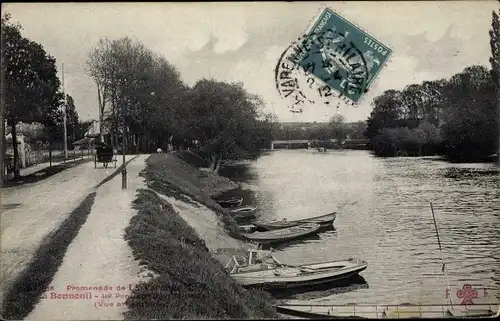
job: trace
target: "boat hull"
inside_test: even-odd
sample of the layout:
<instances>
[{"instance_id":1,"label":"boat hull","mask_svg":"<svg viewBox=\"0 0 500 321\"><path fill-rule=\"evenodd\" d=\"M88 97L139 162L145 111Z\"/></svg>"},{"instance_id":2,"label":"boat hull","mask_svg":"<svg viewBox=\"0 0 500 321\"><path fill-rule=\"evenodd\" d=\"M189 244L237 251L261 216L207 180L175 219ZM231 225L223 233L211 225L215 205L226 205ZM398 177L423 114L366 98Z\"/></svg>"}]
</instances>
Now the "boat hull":
<instances>
[{"instance_id":1,"label":"boat hull","mask_svg":"<svg viewBox=\"0 0 500 321\"><path fill-rule=\"evenodd\" d=\"M255 212L257 208L253 206L244 206L242 207L236 208L231 210L232 213L238 213L245 212L243 213L250 212Z\"/></svg>"},{"instance_id":2,"label":"boat hull","mask_svg":"<svg viewBox=\"0 0 500 321\"><path fill-rule=\"evenodd\" d=\"M336 218L336 213L331 213L333 214L329 214L319 217L306 219L291 221L264 222L254 222L253 224L258 227L265 230L273 230L292 227L307 223L312 223L319 224L321 228L333 226L334 222Z\"/></svg>"},{"instance_id":3,"label":"boat hull","mask_svg":"<svg viewBox=\"0 0 500 321\"><path fill-rule=\"evenodd\" d=\"M321 228L319 224L314 224L314 227L294 234L291 233L287 235L271 235L267 236L264 234L268 232L257 232L250 234L243 234L248 240L260 243L261 244L270 244L287 241L303 237L317 232ZM273 231L268 231L271 232Z\"/></svg>"},{"instance_id":4,"label":"boat hull","mask_svg":"<svg viewBox=\"0 0 500 321\"><path fill-rule=\"evenodd\" d=\"M256 226L252 224L247 224L249 225L244 225L238 226L239 231L242 232L247 233L251 233L255 231L257 227Z\"/></svg>"},{"instance_id":5,"label":"boat hull","mask_svg":"<svg viewBox=\"0 0 500 321\"><path fill-rule=\"evenodd\" d=\"M268 275L259 277L258 272L254 273L238 273L230 275L244 287L249 288L257 287L269 291L295 288L299 288L307 286L313 286L326 283L330 284L350 278L358 274L367 268L367 264L364 262L345 269L341 271L328 270L315 272L316 273L306 273L302 275L292 276L274 276L268 273ZM305 264L303 267L307 267Z\"/></svg>"},{"instance_id":6,"label":"boat hull","mask_svg":"<svg viewBox=\"0 0 500 321\"><path fill-rule=\"evenodd\" d=\"M237 213L232 213L232 217L237 221L248 220L248 219L252 219L256 217L254 212L235 212Z\"/></svg>"},{"instance_id":7,"label":"boat hull","mask_svg":"<svg viewBox=\"0 0 500 321\"><path fill-rule=\"evenodd\" d=\"M222 207L225 208L235 208L241 206L241 205L243 202L243 198L241 197L239 198L233 198L226 200L220 200L216 202Z\"/></svg>"}]
</instances>

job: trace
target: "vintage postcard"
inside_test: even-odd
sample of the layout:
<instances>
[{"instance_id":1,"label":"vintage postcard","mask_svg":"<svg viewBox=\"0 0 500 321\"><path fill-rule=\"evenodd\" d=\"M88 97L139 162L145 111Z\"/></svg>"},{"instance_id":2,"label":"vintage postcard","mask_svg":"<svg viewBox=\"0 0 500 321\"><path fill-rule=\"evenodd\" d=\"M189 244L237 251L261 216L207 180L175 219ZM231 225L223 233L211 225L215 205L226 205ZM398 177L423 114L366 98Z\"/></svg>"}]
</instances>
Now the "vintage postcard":
<instances>
[{"instance_id":1,"label":"vintage postcard","mask_svg":"<svg viewBox=\"0 0 500 321\"><path fill-rule=\"evenodd\" d=\"M477 1L416 1L80 3L2 3L0 126L0 316L6 320L166 320L185 319L460 318L498 316L500 303L500 21L499 1Z\"/></svg>"}]
</instances>

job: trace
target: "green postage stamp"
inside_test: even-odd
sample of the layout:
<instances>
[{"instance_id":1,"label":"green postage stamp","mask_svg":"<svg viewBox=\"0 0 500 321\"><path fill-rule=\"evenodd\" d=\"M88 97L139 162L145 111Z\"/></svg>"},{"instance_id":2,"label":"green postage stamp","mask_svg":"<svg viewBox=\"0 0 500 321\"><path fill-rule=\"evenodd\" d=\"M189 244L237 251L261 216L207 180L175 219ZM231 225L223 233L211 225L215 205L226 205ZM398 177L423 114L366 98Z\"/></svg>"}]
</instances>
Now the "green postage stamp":
<instances>
[{"instance_id":1,"label":"green postage stamp","mask_svg":"<svg viewBox=\"0 0 500 321\"><path fill-rule=\"evenodd\" d=\"M282 56L275 71L277 89L281 96L296 95L294 103L298 103L306 101L313 102L300 86L296 78L291 76L294 71L300 69L306 76L311 78L306 81L310 86L301 86L312 88L312 83L316 82L316 92L326 104L331 96L342 98L353 104L358 103L389 59L392 53L391 49L329 8L325 8L314 22L308 32L300 38L296 44L289 47Z\"/></svg>"}]
</instances>

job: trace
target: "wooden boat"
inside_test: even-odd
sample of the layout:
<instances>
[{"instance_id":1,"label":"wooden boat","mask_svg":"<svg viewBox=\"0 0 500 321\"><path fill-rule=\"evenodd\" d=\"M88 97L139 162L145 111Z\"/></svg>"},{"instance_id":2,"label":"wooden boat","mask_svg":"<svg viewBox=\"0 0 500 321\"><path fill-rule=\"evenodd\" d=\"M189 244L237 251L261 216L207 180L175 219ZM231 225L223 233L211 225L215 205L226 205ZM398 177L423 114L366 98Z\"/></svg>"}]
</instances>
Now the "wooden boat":
<instances>
[{"instance_id":1,"label":"wooden boat","mask_svg":"<svg viewBox=\"0 0 500 321\"><path fill-rule=\"evenodd\" d=\"M238 207L242 204L243 200L243 197L233 197L223 200L217 200L217 202L221 207L225 208L229 208Z\"/></svg>"},{"instance_id":2,"label":"wooden boat","mask_svg":"<svg viewBox=\"0 0 500 321\"><path fill-rule=\"evenodd\" d=\"M397 319L416 318L474 318L498 316L499 310L499 304L450 305L356 305L354 304L346 305L308 304L294 303L276 305L277 312L284 314L303 318L326 319L349 318L365 318L376 319L393 318Z\"/></svg>"},{"instance_id":3,"label":"wooden boat","mask_svg":"<svg viewBox=\"0 0 500 321\"><path fill-rule=\"evenodd\" d=\"M361 260L353 258L342 260L299 265L286 265L281 263L268 251L250 250L248 263L241 265L233 255L233 259L235 263L230 273L233 278L244 287L257 287L269 290L285 289L316 285L324 283L329 283L342 280L356 275L367 268L367 263Z\"/></svg>"},{"instance_id":4,"label":"wooden boat","mask_svg":"<svg viewBox=\"0 0 500 321\"><path fill-rule=\"evenodd\" d=\"M237 213L232 213L232 217L237 221L241 221L246 220L255 219L255 217L256 217L254 212L235 212Z\"/></svg>"},{"instance_id":5,"label":"wooden boat","mask_svg":"<svg viewBox=\"0 0 500 321\"><path fill-rule=\"evenodd\" d=\"M250 233L256 230L257 228L256 226L252 224L247 224L249 225L242 225L238 226L239 231L241 232Z\"/></svg>"},{"instance_id":6,"label":"wooden boat","mask_svg":"<svg viewBox=\"0 0 500 321\"><path fill-rule=\"evenodd\" d=\"M307 235L314 233L320 229L320 225L315 223L308 223L286 228L262 232L256 232L249 234L243 234L243 236L252 241L255 241L264 244L290 240Z\"/></svg>"},{"instance_id":7,"label":"wooden boat","mask_svg":"<svg viewBox=\"0 0 500 321\"><path fill-rule=\"evenodd\" d=\"M258 222L254 222L253 224L260 228L267 230L272 230L286 228L300 225L306 223L313 223L318 224L322 227L324 227L334 223L337 213L333 212L328 214L320 216L303 219L298 220L290 221L286 219L266 221Z\"/></svg>"},{"instance_id":8,"label":"wooden boat","mask_svg":"<svg viewBox=\"0 0 500 321\"><path fill-rule=\"evenodd\" d=\"M238 221L238 220L253 219L255 218L255 215L256 207L252 206L242 206L244 207L239 207L235 209L230 210L231 213L234 219Z\"/></svg>"},{"instance_id":9,"label":"wooden boat","mask_svg":"<svg viewBox=\"0 0 500 321\"><path fill-rule=\"evenodd\" d=\"M253 206L243 206L231 210L232 213L242 213L251 212L255 212L257 208Z\"/></svg>"}]
</instances>

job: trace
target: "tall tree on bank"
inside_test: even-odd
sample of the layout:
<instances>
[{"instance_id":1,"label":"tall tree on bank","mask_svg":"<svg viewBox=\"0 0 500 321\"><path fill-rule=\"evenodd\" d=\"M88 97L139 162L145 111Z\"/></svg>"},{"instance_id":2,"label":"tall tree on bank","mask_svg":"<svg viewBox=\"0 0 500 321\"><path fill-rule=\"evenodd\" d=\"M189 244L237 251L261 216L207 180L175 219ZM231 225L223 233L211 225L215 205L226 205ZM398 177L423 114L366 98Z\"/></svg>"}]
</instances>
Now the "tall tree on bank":
<instances>
[{"instance_id":1,"label":"tall tree on bank","mask_svg":"<svg viewBox=\"0 0 500 321\"><path fill-rule=\"evenodd\" d=\"M101 127L110 129L113 145L118 132L124 133L132 139L138 149L140 144L149 149L151 140L156 140L156 145L161 145L163 149L169 138L175 131L175 109L179 107L179 95L185 89L177 70L164 58L154 54L141 43L132 41L129 37L116 40L102 39L95 48L89 52L86 69L96 83L98 90ZM126 129L123 128L123 120L126 124Z\"/></svg>"},{"instance_id":2,"label":"tall tree on bank","mask_svg":"<svg viewBox=\"0 0 500 321\"><path fill-rule=\"evenodd\" d=\"M347 126L345 122L345 118L342 114L338 114L331 117L329 122L330 136L337 140L338 143L340 143L346 138L347 134Z\"/></svg>"},{"instance_id":3,"label":"tall tree on bank","mask_svg":"<svg viewBox=\"0 0 500 321\"><path fill-rule=\"evenodd\" d=\"M446 154L455 160L466 161L480 159L495 153L498 131L498 113L496 93L497 89L492 80L490 71L482 66L473 66L464 69L464 71L452 77L445 88L444 95L444 111L445 122L441 130L445 144Z\"/></svg>"},{"instance_id":4,"label":"tall tree on bank","mask_svg":"<svg viewBox=\"0 0 500 321\"><path fill-rule=\"evenodd\" d=\"M79 117L78 113L74 104L74 99L68 93L66 96L66 114L67 122L66 120L67 128L67 136L69 141L70 139L73 143L76 139L76 135L75 130L76 126L79 122ZM62 131L64 130L63 128Z\"/></svg>"},{"instance_id":5,"label":"tall tree on bank","mask_svg":"<svg viewBox=\"0 0 500 321\"><path fill-rule=\"evenodd\" d=\"M497 90L497 104L499 119L500 117L500 25L499 16L494 10L492 13L492 28L489 32L490 38L490 43L492 56L490 58L491 68L492 66L491 75L494 83L495 83ZM500 165L500 120L498 123L498 136L497 161Z\"/></svg>"},{"instance_id":6,"label":"tall tree on bank","mask_svg":"<svg viewBox=\"0 0 500 321\"><path fill-rule=\"evenodd\" d=\"M101 141L103 141L104 114L106 105L111 94L113 67L115 66L111 64L111 56L110 41L107 39L101 39L97 45L89 51L85 67L86 72L92 77L96 84L98 99L99 121Z\"/></svg>"},{"instance_id":7,"label":"tall tree on bank","mask_svg":"<svg viewBox=\"0 0 500 321\"><path fill-rule=\"evenodd\" d=\"M239 84L230 84L204 79L197 82L189 92L187 109L183 109L183 115L185 130L191 139L196 139L200 141L202 146L209 156L210 167L213 171L217 171L223 159L231 155L254 151L261 140L257 135L261 134L259 123L260 109L262 102L259 97L249 93Z\"/></svg>"},{"instance_id":8,"label":"tall tree on bank","mask_svg":"<svg viewBox=\"0 0 500 321\"><path fill-rule=\"evenodd\" d=\"M54 58L48 55L40 44L23 37L21 33L21 26L10 23L10 16L5 14L2 18L2 48L1 52L2 58L3 90L2 98L5 105L4 116L7 121L7 125L11 128L14 156L14 177L20 177L19 168L18 151L16 147L17 140L16 129L16 124L20 122L29 123L45 121L60 107L63 95L59 92L60 82L57 76L57 71Z\"/></svg>"}]
</instances>

